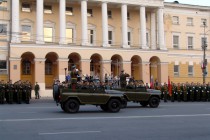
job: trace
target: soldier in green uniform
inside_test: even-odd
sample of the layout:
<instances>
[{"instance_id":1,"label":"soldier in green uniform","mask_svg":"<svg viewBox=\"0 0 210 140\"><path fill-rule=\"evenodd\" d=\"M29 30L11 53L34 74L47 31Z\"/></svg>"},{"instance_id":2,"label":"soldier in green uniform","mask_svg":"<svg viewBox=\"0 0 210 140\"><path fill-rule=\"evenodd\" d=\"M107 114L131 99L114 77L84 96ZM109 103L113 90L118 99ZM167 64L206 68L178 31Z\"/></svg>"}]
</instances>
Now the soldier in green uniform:
<instances>
[{"instance_id":1,"label":"soldier in green uniform","mask_svg":"<svg viewBox=\"0 0 210 140\"><path fill-rule=\"evenodd\" d=\"M197 83L196 90L196 101L200 102L198 101L200 101L201 87L200 83Z\"/></svg>"},{"instance_id":2,"label":"soldier in green uniform","mask_svg":"<svg viewBox=\"0 0 210 140\"><path fill-rule=\"evenodd\" d=\"M164 83L163 87L162 85L162 90L164 101L165 102L167 102L168 91L168 87L166 83Z\"/></svg>"},{"instance_id":3,"label":"soldier in green uniform","mask_svg":"<svg viewBox=\"0 0 210 140\"><path fill-rule=\"evenodd\" d=\"M5 94L5 85L3 81L0 81L0 104L4 104Z\"/></svg>"},{"instance_id":4,"label":"soldier in green uniform","mask_svg":"<svg viewBox=\"0 0 210 140\"><path fill-rule=\"evenodd\" d=\"M77 82L78 70L77 71L76 66L72 66L72 70L70 74L71 76L71 87L74 92L76 89Z\"/></svg>"},{"instance_id":5,"label":"soldier in green uniform","mask_svg":"<svg viewBox=\"0 0 210 140\"><path fill-rule=\"evenodd\" d=\"M126 77L129 77L129 75L125 73L124 74L124 70L122 70L120 76L120 85L122 89L125 89L126 87Z\"/></svg>"},{"instance_id":6,"label":"soldier in green uniform","mask_svg":"<svg viewBox=\"0 0 210 140\"><path fill-rule=\"evenodd\" d=\"M36 81L35 88L35 99L39 99L40 97L39 93L40 87Z\"/></svg>"},{"instance_id":7,"label":"soldier in green uniform","mask_svg":"<svg viewBox=\"0 0 210 140\"><path fill-rule=\"evenodd\" d=\"M182 84L181 89L181 91L183 95L183 101L186 102L187 102L187 88L185 84Z\"/></svg>"},{"instance_id":8,"label":"soldier in green uniform","mask_svg":"<svg viewBox=\"0 0 210 140\"><path fill-rule=\"evenodd\" d=\"M206 96L207 92L207 85L205 84L204 83L201 87L201 100L205 102L206 100L207 102L207 94Z\"/></svg>"},{"instance_id":9,"label":"soldier in green uniform","mask_svg":"<svg viewBox=\"0 0 210 140\"><path fill-rule=\"evenodd\" d=\"M14 88L14 87L11 80L6 84L6 90L7 98L6 99L7 103L12 104L13 102Z\"/></svg>"},{"instance_id":10,"label":"soldier in green uniform","mask_svg":"<svg viewBox=\"0 0 210 140\"><path fill-rule=\"evenodd\" d=\"M177 101L180 102L181 102L181 87L180 83L178 83L177 88Z\"/></svg>"},{"instance_id":11,"label":"soldier in green uniform","mask_svg":"<svg viewBox=\"0 0 210 140\"><path fill-rule=\"evenodd\" d=\"M195 86L193 82L192 81L190 88L190 99L193 103L195 96L194 98L195 90Z\"/></svg>"},{"instance_id":12,"label":"soldier in green uniform","mask_svg":"<svg viewBox=\"0 0 210 140\"><path fill-rule=\"evenodd\" d=\"M175 83L172 83L172 89L171 98L171 102L174 102L175 98L176 91L176 87Z\"/></svg>"}]
</instances>

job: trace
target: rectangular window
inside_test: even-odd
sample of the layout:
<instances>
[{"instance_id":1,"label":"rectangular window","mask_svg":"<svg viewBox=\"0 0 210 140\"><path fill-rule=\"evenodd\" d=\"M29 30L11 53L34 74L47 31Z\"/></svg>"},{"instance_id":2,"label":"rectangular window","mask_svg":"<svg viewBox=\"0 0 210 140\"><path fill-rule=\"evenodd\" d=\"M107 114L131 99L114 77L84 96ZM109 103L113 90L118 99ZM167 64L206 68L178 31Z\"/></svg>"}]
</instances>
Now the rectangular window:
<instances>
[{"instance_id":1,"label":"rectangular window","mask_svg":"<svg viewBox=\"0 0 210 140\"><path fill-rule=\"evenodd\" d=\"M73 8L71 7L66 7L66 15L72 16L73 14Z\"/></svg>"},{"instance_id":2,"label":"rectangular window","mask_svg":"<svg viewBox=\"0 0 210 140\"><path fill-rule=\"evenodd\" d=\"M7 74L7 61L5 60L0 60L0 74Z\"/></svg>"},{"instance_id":3,"label":"rectangular window","mask_svg":"<svg viewBox=\"0 0 210 140\"><path fill-rule=\"evenodd\" d=\"M21 26L22 30L22 41L31 41L31 26L29 25L23 25Z\"/></svg>"},{"instance_id":4,"label":"rectangular window","mask_svg":"<svg viewBox=\"0 0 210 140\"><path fill-rule=\"evenodd\" d=\"M2 2L0 4L0 10L7 10L7 0L1 0Z\"/></svg>"},{"instance_id":5,"label":"rectangular window","mask_svg":"<svg viewBox=\"0 0 210 140\"><path fill-rule=\"evenodd\" d=\"M109 44L113 44L113 32L112 31L108 31L108 42Z\"/></svg>"},{"instance_id":6,"label":"rectangular window","mask_svg":"<svg viewBox=\"0 0 210 140\"><path fill-rule=\"evenodd\" d=\"M188 67L188 76L193 76L193 67L194 66L190 65Z\"/></svg>"},{"instance_id":7,"label":"rectangular window","mask_svg":"<svg viewBox=\"0 0 210 140\"><path fill-rule=\"evenodd\" d=\"M187 20L187 25L189 26L193 26L193 18L188 17Z\"/></svg>"},{"instance_id":8,"label":"rectangular window","mask_svg":"<svg viewBox=\"0 0 210 140\"><path fill-rule=\"evenodd\" d=\"M130 14L131 13L127 12L127 20L130 20Z\"/></svg>"},{"instance_id":9,"label":"rectangular window","mask_svg":"<svg viewBox=\"0 0 210 140\"><path fill-rule=\"evenodd\" d=\"M51 62L46 62L45 65L45 75L52 75L52 66L53 66Z\"/></svg>"},{"instance_id":10,"label":"rectangular window","mask_svg":"<svg viewBox=\"0 0 210 140\"><path fill-rule=\"evenodd\" d=\"M53 42L53 37L52 39L53 35L53 28L49 27L45 27L44 30L44 41L47 42Z\"/></svg>"},{"instance_id":11,"label":"rectangular window","mask_svg":"<svg viewBox=\"0 0 210 140\"><path fill-rule=\"evenodd\" d=\"M178 25L179 23L179 17L177 16L173 16L173 24Z\"/></svg>"},{"instance_id":12,"label":"rectangular window","mask_svg":"<svg viewBox=\"0 0 210 140\"><path fill-rule=\"evenodd\" d=\"M112 11L110 10L108 10L108 18L112 18Z\"/></svg>"},{"instance_id":13,"label":"rectangular window","mask_svg":"<svg viewBox=\"0 0 210 140\"><path fill-rule=\"evenodd\" d=\"M0 24L0 40L7 40L7 24Z\"/></svg>"},{"instance_id":14,"label":"rectangular window","mask_svg":"<svg viewBox=\"0 0 210 140\"><path fill-rule=\"evenodd\" d=\"M179 65L174 65L174 76L179 76Z\"/></svg>"},{"instance_id":15,"label":"rectangular window","mask_svg":"<svg viewBox=\"0 0 210 140\"><path fill-rule=\"evenodd\" d=\"M22 3L22 11L25 12L31 12L31 9L30 4L26 3Z\"/></svg>"},{"instance_id":16,"label":"rectangular window","mask_svg":"<svg viewBox=\"0 0 210 140\"><path fill-rule=\"evenodd\" d=\"M73 29L71 28L67 28L66 31L66 42L69 43L73 43Z\"/></svg>"},{"instance_id":17,"label":"rectangular window","mask_svg":"<svg viewBox=\"0 0 210 140\"><path fill-rule=\"evenodd\" d=\"M131 45L131 32L128 32L128 45Z\"/></svg>"},{"instance_id":18,"label":"rectangular window","mask_svg":"<svg viewBox=\"0 0 210 140\"><path fill-rule=\"evenodd\" d=\"M203 19L205 18L201 19L201 26L204 26L204 22L206 26L207 24L207 19Z\"/></svg>"},{"instance_id":19,"label":"rectangular window","mask_svg":"<svg viewBox=\"0 0 210 140\"><path fill-rule=\"evenodd\" d=\"M44 5L44 13L48 14L52 14L52 6L50 5Z\"/></svg>"},{"instance_id":20,"label":"rectangular window","mask_svg":"<svg viewBox=\"0 0 210 140\"><path fill-rule=\"evenodd\" d=\"M93 17L93 13L92 9L87 9L87 16L89 17Z\"/></svg>"},{"instance_id":21,"label":"rectangular window","mask_svg":"<svg viewBox=\"0 0 210 140\"><path fill-rule=\"evenodd\" d=\"M94 31L90 29L88 29L88 38L89 44L92 44L93 46L94 40Z\"/></svg>"},{"instance_id":22,"label":"rectangular window","mask_svg":"<svg viewBox=\"0 0 210 140\"><path fill-rule=\"evenodd\" d=\"M31 63L27 61L23 61L22 74L25 75L30 75L31 73Z\"/></svg>"},{"instance_id":23,"label":"rectangular window","mask_svg":"<svg viewBox=\"0 0 210 140\"><path fill-rule=\"evenodd\" d=\"M193 37L188 37L188 49L193 49Z\"/></svg>"},{"instance_id":24,"label":"rectangular window","mask_svg":"<svg viewBox=\"0 0 210 140\"><path fill-rule=\"evenodd\" d=\"M175 35L173 37L173 48L178 49L179 47L179 36Z\"/></svg>"}]
</instances>

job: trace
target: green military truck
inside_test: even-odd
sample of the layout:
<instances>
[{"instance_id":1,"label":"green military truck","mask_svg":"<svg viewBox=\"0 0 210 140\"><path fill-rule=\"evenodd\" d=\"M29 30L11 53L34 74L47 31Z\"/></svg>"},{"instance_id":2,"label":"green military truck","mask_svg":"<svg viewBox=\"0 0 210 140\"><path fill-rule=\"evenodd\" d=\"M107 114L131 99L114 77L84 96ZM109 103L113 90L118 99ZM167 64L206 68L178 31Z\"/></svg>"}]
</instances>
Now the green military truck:
<instances>
[{"instance_id":1,"label":"green military truck","mask_svg":"<svg viewBox=\"0 0 210 140\"><path fill-rule=\"evenodd\" d=\"M148 106L148 105L152 108L157 108L159 106L161 93L159 90L150 89L146 89L146 87L140 87L142 88L128 89L120 89L106 90L106 93L113 94L119 94L123 95L125 99L129 102L130 101L138 103L144 107Z\"/></svg>"},{"instance_id":2,"label":"green military truck","mask_svg":"<svg viewBox=\"0 0 210 140\"><path fill-rule=\"evenodd\" d=\"M119 112L120 110L121 109L125 107L127 103L124 97L120 94L108 94L104 92L98 92L93 90L85 89L76 89L76 91L72 91L71 89L60 89L60 93L58 101L63 111L69 113L75 113L79 111L80 105L87 105L87 104L91 105L100 106L103 111L110 112Z\"/></svg>"}]
</instances>

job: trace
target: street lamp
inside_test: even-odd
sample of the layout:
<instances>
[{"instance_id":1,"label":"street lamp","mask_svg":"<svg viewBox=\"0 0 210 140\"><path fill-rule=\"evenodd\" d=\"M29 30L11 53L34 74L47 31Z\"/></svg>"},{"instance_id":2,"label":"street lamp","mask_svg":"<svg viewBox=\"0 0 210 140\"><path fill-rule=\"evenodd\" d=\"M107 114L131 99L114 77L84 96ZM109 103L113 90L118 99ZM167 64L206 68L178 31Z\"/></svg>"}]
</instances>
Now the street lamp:
<instances>
[{"instance_id":1,"label":"street lamp","mask_svg":"<svg viewBox=\"0 0 210 140\"><path fill-rule=\"evenodd\" d=\"M206 26L206 22L203 22L204 28L204 39L202 47L203 51L203 61L202 65L203 79L203 84L205 84L205 78L207 73L206 68L207 64L206 53L207 44L206 43L206 34L205 30Z\"/></svg>"}]
</instances>

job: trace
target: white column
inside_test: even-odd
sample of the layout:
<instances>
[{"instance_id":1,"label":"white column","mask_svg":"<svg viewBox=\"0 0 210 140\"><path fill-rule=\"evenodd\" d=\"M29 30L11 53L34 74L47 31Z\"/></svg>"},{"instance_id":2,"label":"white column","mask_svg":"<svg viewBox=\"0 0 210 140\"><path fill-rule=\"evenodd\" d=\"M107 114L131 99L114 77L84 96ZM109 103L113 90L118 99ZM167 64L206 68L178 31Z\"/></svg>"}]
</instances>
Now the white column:
<instances>
[{"instance_id":1,"label":"white column","mask_svg":"<svg viewBox=\"0 0 210 140\"><path fill-rule=\"evenodd\" d=\"M36 8L36 27L37 25L36 30L36 35L37 33L36 38L36 43L39 44L44 44L44 34L43 19L43 10L44 0L37 0L36 3L37 3Z\"/></svg>"},{"instance_id":2,"label":"white column","mask_svg":"<svg viewBox=\"0 0 210 140\"><path fill-rule=\"evenodd\" d=\"M65 15L66 7L66 0L60 0L59 10L60 12L59 19L60 17L60 39L59 44L66 44L66 13Z\"/></svg>"},{"instance_id":3,"label":"white column","mask_svg":"<svg viewBox=\"0 0 210 140\"><path fill-rule=\"evenodd\" d=\"M19 25L20 25L19 20L20 22L19 15L19 4L20 4L19 0L12 0L12 37L11 42L14 43L20 43L19 32L20 34Z\"/></svg>"},{"instance_id":4,"label":"white column","mask_svg":"<svg viewBox=\"0 0 210 140\"><path fill-rule=\"evenodd\" d=\"M81 3L81 20L82 24L81 22L82 28L82 45L87 45L88 43L87 27L87 0L82 0Z\"/></svg>"},{"instance_id":5,"label":"white column","mask_svg":"<svg viewBox=\"0 0 210 140\"><path fill-rule=\"evenodd\" d=\"M164 23L163 19L164 21L163 16L163 7L159 7L158 12L158 37L159 49L163 50L167 50L165 46L164 35Z\"/></svg>"},{"instance_id":6,"label":"white column","mask_svg":"<svg viewBox=\"0 0 210 140\"><path fill-rule=\"evenodd\" d=\"M122 4L121 9L122 23L122 47L124 48L128 48L129 47L128 44L128 36L127 21L127 5L126 4Z\"/></svg>"},{"instance_id":7,"label":"white column","mask_svg":"<svg viewBox=\"0 0 210 140\"><path fill-rule=\"evenodd\" d=\"M146 7L142 6L140 8L140 16L141 30L141 45L142 49L148 49L147 43L146 40L146 17L145 8Z\"/></svg>"},{"instance_id":8,"label":"white column","mask_svg":"<svg viewBox=\"0 0 210 140\"><path fill-rule=\"evenodd\" d=\"M156 49L156 21L155 18L156 20L156 16L155 12L151 12L151 47L152 49Z\"/></svg>"},{"instance_id":9,"label":"white column","mask_svg":"<svg viewBox=\"0 0 210 140\"><path fill-rule=\"evenodd\" d=\"M108 22L107 7L107 2L102 2L102 27L103 41L103 47L107 47L108 45Z\"/></svg>"}]
</instances>

